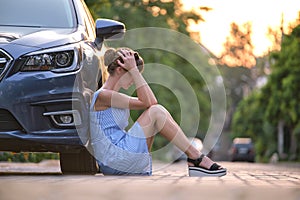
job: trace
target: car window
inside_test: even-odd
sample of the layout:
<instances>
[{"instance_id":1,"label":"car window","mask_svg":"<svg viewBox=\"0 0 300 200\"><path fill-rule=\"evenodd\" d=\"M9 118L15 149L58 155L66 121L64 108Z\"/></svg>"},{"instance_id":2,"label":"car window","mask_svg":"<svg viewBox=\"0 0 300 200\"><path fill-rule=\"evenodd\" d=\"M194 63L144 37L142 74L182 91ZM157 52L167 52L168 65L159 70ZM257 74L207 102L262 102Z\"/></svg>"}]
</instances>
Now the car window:
<instances>
[{"instance_id":1,"label":"car window","mask_svg":"<svg viewBox=\"0 0 300 200\"><path fill-rule=\"evenodd\" d=\"M74 9L72 3L68 0L0 0L0 25L11 26L23 26L36 27L71 28L75 27L76 21Z\"/></svg>"}]
</instances>

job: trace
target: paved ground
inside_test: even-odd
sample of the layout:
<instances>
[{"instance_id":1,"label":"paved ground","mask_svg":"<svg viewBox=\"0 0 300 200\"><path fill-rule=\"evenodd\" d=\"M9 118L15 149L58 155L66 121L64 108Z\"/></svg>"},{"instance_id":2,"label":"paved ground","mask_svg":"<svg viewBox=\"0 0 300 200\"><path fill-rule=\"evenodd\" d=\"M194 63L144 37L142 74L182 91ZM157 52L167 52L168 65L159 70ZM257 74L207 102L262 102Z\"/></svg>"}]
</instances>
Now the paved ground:
<instances>
[{"instance_id":1,"label":"paved ground","mask_svg":"<svg viewBox=\"0 0 300 200\"><path fill-rule=\"evenodd\" d=\"M59 166L56 161L38 163L38 165L29 163L24 165L16 164L0 163L0 200L38 199L43 200L57 200L62 199L66 200L97 199L129 200L136 199L182 199L186 200L193 199L223 199L245 200L252 199L300 200L300 164L278 164L274 165L266 164L238 163L222 162L220 163L228 169L228 174L221 178L206 178L188 177L187 172L186 163L182 162L170 165L155 162L153 166L153 175L149 177L131 176L124 177L116 176L103 176L101 173L94 176L64 176L60 174Z\"/></svg>"}]
</instances>

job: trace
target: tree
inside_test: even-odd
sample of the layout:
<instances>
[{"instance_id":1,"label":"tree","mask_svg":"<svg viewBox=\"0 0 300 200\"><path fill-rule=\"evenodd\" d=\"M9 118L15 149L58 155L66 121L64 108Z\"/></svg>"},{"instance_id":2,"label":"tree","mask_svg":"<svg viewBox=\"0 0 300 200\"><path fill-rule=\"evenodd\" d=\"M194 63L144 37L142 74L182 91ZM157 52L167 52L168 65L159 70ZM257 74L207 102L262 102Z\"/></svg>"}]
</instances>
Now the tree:
<instances>
[{"instance_id":1,"label":"tree","mask_svg":"<svg viewBox=\"0 0 300 200\"><path fill-rule=\"evenodd\" d=\"M271 66L272 73L269 75L267 84L258 92L253 94L248 98L242 101L239 105L237 111L234 115L233 126L234 135L243 134L243 136L252 136L256 139L258 154L262 157L269 158L271 154L277 151L281 159L285 159L289 157L290 160L300 159L300 147L299 143L300 139L300 106L298 102L300 101L300 95L298 91L300 90L300 59L299 55L300 49L300 25L297 25L289 35L284 35L281 45L281 50L277 52L273 52L271 56L274 62Z\"/></svg>"},{"instance_id":2,"label":"tree","mask_svg":"<svg viewBox=\"0 0 300 200\"><path fill-rule=\"evenodd\" d=\"M237 106L239 103L241 101L250 94L251 91L255 84L253 79L252 78L252 70L248 68L242 67L236 67L220 66L220 70L223 77L227 98L227 114L226 121L224 129L226 131L230 130L231 126L232 118Z\"/></svg>"},{"instance_id":3,"label":"tree","mask_svg":"<svg viewBox=\"0 0 300 200\"><path fill-rule=\"evenodd\" d=\"M299 139L300 131L299 133L300 122L300 107L298 103L300 100L300 96L298 92L300 89L300 67L300 60L299 56L300 48L300 25L296 26L290 35L285 35L283 38L280 52L273 53L272 57L275 59L275 63L272 67L272 74L270 75L268 83L263 90L268 97L268 105L266 109L266 119L272 123L273 125L278 127L278 152L282 158L285 152L289 153L292 159L294 159L299 144L297 144L297 138ZM288 144L284 144L285 140Z\"/></svg>"},{"instance_id":4,"label":"tree","mask_svg":"<svg viewBox=\"0 0 300 200\"><path fill-rule=\"evenodd\" d=\"M205 7L203 8L201 7L197 9L189 11L184 11L182 8L183 6L180 0L142 0L144 1L136 0L85 0L85 1L90 9L94 18L108 18L120 21L126 24L127 29L130 29L142 27L155 27L170 28L174 30L178 31L182 33L189 34L187 30L189 23L193 22L198 23L204 20L201 15L199 10L209 11L210 9Z\"/></svg>"},{"instance_id":5,"label":"tree","mask_svg":"<svg viewBox=\"0 0 300 200\"><path fill-rule=\"evenodd\" d=\"M249 95L255 85L255 81L252 67L255 65L255 57L253 53L253 47L251 39L252 27L250 23L246 23L241 26L235 23L231 23L231 31L224 44L224 50L219 58L217 58L217 61L220 65L220 70L222 74L226 88L228 107L227 113L226 122L224 129L228 131L231 125L233 115L239 102L245 97Z\"/></svg>"},{"instance_id":6,"label":"tree","mask_svg":"<svg viewBox=\"0 0 300 200\"><path fill-rule=\"evenodd\" d=\"M248 22L240 26L238 24L234 23L231 24L231 35L226 38L226 42L224 44L224 50L219 59L220 64L226 65L232 67L245 67L249 68L254 66L256 61L253 51L254 46L253 46L251 38L252 30L252 24Z\"/></svg>"},{"instance_id":7,"label":"tree","mask_svg":"<svg viewBox=\"0 0 300 200\"><path fill-rule=\"evenodd\" d=\"M270 27L268 29L268 33L267 35L269 39L272 43L272 46L268 49L268 53L275 51L280 51L281 46L281 42L282 32L283 32L282 28L280 29L274 29Z\"/></svg>"},{"instance_id":8,"label":"tree","mask_svg":"<svg viewBox=\"0 0 300 200\"><path fill-rule=\"evenodd\" d=\"M231 138L238 137L250 137L254 141L256 154L256 161L265 161L267 162L272 153L276 152L276 138L272 136L275 129L271 126L269 122L265 120L265 111L268 103L264 100L264 96L262 95L261 91L254 91L251 95L244 99L239 103L235 113L234 114L232 122L232 131Z\"/></svg>"}]
</instances>

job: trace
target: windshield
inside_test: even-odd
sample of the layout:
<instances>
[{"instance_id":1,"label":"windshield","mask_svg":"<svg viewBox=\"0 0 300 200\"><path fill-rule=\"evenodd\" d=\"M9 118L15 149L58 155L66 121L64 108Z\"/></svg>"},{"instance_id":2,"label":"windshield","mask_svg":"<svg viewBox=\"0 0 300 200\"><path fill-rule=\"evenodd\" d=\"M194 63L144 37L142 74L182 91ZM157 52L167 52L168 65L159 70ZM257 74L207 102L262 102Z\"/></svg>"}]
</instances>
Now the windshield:
<instances>
[{"instance_id":1,"label":"windshield","mask_svg":"<svg viewBox=\"0 0 300 200\"><path fill-rule=\"evenodd\" d=\"M72 3L70 0L0 0L0 26L21 26L30 27L67 28L71 28L75 27L76 20Z\"/></svg>"}]
</instances>

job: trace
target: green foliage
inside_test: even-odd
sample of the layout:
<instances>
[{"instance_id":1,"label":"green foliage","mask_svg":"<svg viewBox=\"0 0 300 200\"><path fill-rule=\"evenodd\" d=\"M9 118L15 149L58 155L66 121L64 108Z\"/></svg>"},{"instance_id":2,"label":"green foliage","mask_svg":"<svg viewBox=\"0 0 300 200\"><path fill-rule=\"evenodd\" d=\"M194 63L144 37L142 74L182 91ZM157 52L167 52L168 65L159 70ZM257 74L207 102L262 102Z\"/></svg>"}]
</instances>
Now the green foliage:
<instances>
[{"instance_id":1,"label":"green foliage","mask_svg":"<svg viewBox=\"0 0 300 200\"><path fill-rule=\"evenodd\" d=\"M254 92L252 95L240 102L234 115L232 125L232 129L233 133L231 135L232 138L237 137L251 137L255 144L255 148L257 156L256 160L258 161L265 162L276 150L276 139L274 136L276 132L274 127L269 123L265 119L265 112L266 104L263 98L263 94L260 92Z\"/></svg>"},{"instance_id":2,"label":"green foliage","mask_svg":"<svg viewBox=\"0 0 300 200\"><path fill-rule=\"evenodd\" d=\"M130 29L142 27L155 27L170 28L178 31L182 33L187 33L186 28L189 20L196 21L194 22L204 21L198 11L182 11L181 9L182 5L180 0L167 1L161 0L97 0L84 0L90 9L92 14L94 18L107 18L117 20L122 22L126 24L127 29Z\"/></svg>"},{"instance_id":3,"label":"green foliage","mask_svg":"<svg viewBox=\"0 0 300 200\"><path fill-rule=\"evenodd\" d=\"M43 160L48 160L59 159L59 154L57 153L42 153L24 152L20 153L6 152L0 152L0 161L17 162L31 162L38 163L42 161Z\"/></svg>"},{"instance_id":4,"label":"green foliage","mask_svg":"<svg viewBox=\"0 0 300 200\"><path fill-rule=\"evenodd\" d=\"M285 140L291 144L295 142L297 147L293 149L285 148L285 150L292 155L297 154L297 148L298 150L298 160L300 157L299 152L300 146L299 142L300 122L300 93L299 95L300 88L300 59L299 55L300 49L300 25L293 29L293 32L289 35L285 35L282 42L280 52L273 52L271 55L271 59L274 63L272 66L272 72L268 78L268 82L258 93L254 93L249 97L241 102L238 107L237 111L234 116L233 125L233 137L239 135L252 137L256 143L256 150L259 158L263 161L275 152L277 147L277 126L280 121L284 121L285 129ZM292 141L294 137L297 141Z\"/></svg>"},{"instance_id":5,"label":"green foliage","mask_svg":"<svg viewBox=\"0 0 300 200\"><path fill-rule=\"evenodd\" d=\"M233 132L232 137L243 137L241 136L249 137L253 139L256 139L256 135L260 135L258 134L262 132L263 113L263 109L261 109L259 100L260 96L260 93L255 93L250 96L242 101L240 103L237 108L237 110L233 117L232 128Z\"/></svg>"},{"instance_id":6,"label":"green foliage","mask_svg":"<svg viewBox=\"0 0 300 200\"><path fill-rule=\"evenodd\" d=\"M288 126L294 127L300 118L300 108L298 103L300 99L299 91L300 87L300 76L300 59L299 55L300 49L300 44L299 37L297 37L297 33L300 29L300 25L294 29L291 35L285 35L282 44L281 51L273 54L273 59L276 59L275 63L272 67L272 73L270 76L270 80L266 86L263 90L268 92L270 94L268 107L266 109L266 118L275 124L277 124L279 120L284 120Z\"/></svg>"}]
</instances>

